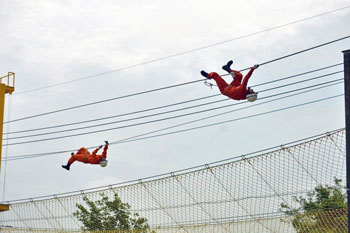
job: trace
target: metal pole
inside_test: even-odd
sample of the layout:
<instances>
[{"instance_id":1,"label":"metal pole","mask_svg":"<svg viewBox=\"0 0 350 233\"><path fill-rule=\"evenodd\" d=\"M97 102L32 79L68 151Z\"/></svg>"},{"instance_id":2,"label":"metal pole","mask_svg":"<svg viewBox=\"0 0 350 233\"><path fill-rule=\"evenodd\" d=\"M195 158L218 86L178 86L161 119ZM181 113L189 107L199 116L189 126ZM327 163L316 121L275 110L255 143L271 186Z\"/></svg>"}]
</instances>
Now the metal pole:
<instances>
[{"instance_id":1,"label":"metal pole","mask_svg":"<svg viewBox=\"0 0 350 233\"><path fill-rule=\"evenodd\" d=\"M344 52L343 50L344 62L344 80L345 102L345 115L346 137L346 178L347 202L348 210L347 214L348 218L348 232L350 233L350 50L345 50Z\"/></svg>"}]
</instances>

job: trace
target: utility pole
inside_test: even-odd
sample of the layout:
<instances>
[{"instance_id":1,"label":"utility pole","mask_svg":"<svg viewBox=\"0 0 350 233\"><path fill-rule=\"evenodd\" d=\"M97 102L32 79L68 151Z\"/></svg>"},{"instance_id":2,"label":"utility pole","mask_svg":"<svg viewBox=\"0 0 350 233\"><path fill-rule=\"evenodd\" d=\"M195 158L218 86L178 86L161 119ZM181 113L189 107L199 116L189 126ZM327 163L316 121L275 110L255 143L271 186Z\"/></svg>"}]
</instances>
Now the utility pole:
<instances>
[{"instance_id":1,"label":"utility pole","mask_svg":"<svg viewBox=\"0 0 350 233\"><path fill-rule=\"evenodd\" d=\"M350 233L350 50L345 50L344 52L343 50L344 62L344 80L345 102L345 116L346 138L346 180L347 204L348 208L347 212L348 222L348 232Z\"/></svg>"},{"instance_id":2,"label":"utility pole","mask_svg":"<svg viewBox=\"0 0 350 233\"><path fill-rule=\"evenodd\" d=\"M15 73L11 72L8 72L7 76L0 77L0 171L1 173L1 168L2 150L2 146L3 126L4 114L5 100L5 96L6 94L10 94L14 91L15 77ZM5 205L0 203L0 212L9 210L9 205Z\"/></svg>"}]
</instances>

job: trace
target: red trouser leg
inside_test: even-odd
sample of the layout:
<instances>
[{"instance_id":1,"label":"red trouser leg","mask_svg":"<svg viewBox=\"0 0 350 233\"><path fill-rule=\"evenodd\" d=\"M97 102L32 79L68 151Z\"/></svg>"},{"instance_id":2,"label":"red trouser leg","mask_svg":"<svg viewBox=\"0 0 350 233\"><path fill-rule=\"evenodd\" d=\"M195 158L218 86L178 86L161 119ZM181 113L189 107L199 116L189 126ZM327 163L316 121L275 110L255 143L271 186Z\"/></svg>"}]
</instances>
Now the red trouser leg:
<instances>
[{"instance_id":1,"label":"red trouser leg","mask_svg":"<svg viewBox=\"0 0 350 233\"><path fill-rule=\"evenodd\" d=\"M225 94L224 90L228 85L224 79L218 74L214 72L210 72L212 73L209 73L209 78L210 78L214 79L217 84L219 89L221 93L225 95L224 92Z\"/></svg>"},{"instance_id":2,"label":"red trouser leg","mask_svg":"<svg viewBox=\"0 0 350 233\"><path fill-rule=\"evenodd\" d=\"M76 161L76 158L73 156L75 155L71 156L69 160L68 161L69 164L71 164Z\"/></svg>"},{"instance_id":3,"label":"red trouser leg","mask_svg":"<svg viewBox=\"0 0 350 233\"><path fill-rule=\"evenodd\" d=\"M84 147L80 148L77 152L77 154L84 154L87 149Z\"/></svg>"},{"instance_id":4,"label":"red trouser leg","mask_svg":"<svg viewBox=\"0 0 350 233\"><path fill-rule=\"evenodd\" d=\"M99 148L96 148L92 153L93 156L96 156L97 152L98 152Z\"/></svg>"},{"instance_id":5,"label":"red trouser leg","mask_svg":"<svg viewBox=\"0 0 350 233\"><path fill-rule=\"evenodd\" d=\"M108 145L105 145L102 153L102 157L105 158L106 158L108 147Z\"/></svg>"}]
</instances>

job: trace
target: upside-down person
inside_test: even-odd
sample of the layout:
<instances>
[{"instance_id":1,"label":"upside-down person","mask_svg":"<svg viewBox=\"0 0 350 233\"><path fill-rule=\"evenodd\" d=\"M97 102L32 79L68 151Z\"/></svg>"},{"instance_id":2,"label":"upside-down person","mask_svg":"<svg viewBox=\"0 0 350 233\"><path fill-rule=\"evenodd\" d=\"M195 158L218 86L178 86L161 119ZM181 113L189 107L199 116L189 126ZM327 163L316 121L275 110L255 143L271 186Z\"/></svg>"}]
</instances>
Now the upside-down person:
<instances>
[{"instance_id":1,"label":"upside-down person","mask_svg":"<svg viewBox=\"0 0 350 233\"><path fill-rule=\"evenodd\" d=\"M84 147L80 148L77 152L76 154L72 153L70 158L68 161L67 165L63 165L61 166L67 170L71 170L70 169L71 164L77 161L85 163L94 164L100 164L101 168L107 166L107 160L106 160L108 145L109 145L108 141L105 141L105 145L102 154L98 155L97 153L99 149L100 149L104 146L103 145L101 145L97 148L90 154L90 152Z\"/></svg>"},{"instance_id":2,"label":"upside-down person","mask_svg":"<svg viewBox=\"0 0 350 233\"><path fill-rule=\"evenodd\" d=\"M244 79L242 73L238 72L240 71L232 70L230 67L234 61L231 60L221 68L226 71L233 77L233 81L228 85L225 80L218 74L214 72L208 73L202 70L200 74L208 79L214 79L221 93L226 96L235 100L242 100L246 99L251 102L255 101L257 98L257 93L251 87L247 87L249 78L250 78L254 70L260 66L255 64L246 75Z\"/></svg>"}]
</instances>

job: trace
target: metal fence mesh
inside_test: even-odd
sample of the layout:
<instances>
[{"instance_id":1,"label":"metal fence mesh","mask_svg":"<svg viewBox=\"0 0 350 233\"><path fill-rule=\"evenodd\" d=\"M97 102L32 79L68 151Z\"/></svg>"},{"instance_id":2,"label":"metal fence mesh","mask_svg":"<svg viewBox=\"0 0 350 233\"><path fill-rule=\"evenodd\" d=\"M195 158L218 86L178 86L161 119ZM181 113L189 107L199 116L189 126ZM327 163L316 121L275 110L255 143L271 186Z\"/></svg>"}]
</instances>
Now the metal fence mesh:
<instances>
[{"instance_id":1,"label":"metal fence mesh","mask_svg":"<svg viewBox=\"0 0 350 233\"><path fill-rule=\"evenodd\" d=\"M0 232L81 232L82 223L72 214L77 210L76 204L84 205L83 196L87 197L91 200L99 200L101 192L113 200L115 192L119 195L120 199L131 206L131 212L146 218L152 230L156 232L258 232L316 232L301 225L298 231L291 221L292 217L285 215L280 209L281 203L286 203L292 207L298 207L298 203L293 198L297 196L302 196L311 191L318 185L334 185L334 177L341 179L345 182L346 163L345 158L345 129L317 137L258 154L258 153L237 157L230 160L152 178L104 187L86 191L10 202L10 210L0 213ZM315 221L315 216L323 220L325 232L344 232L327 229L327 222L339 222L339 229L343 229L344 221L347 217L345 210L333 210L310 214L300 217L300 223Z\"/></svg>"}]
</instances>

